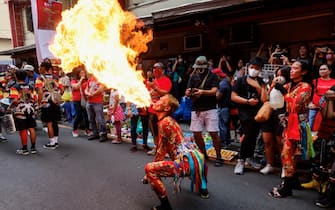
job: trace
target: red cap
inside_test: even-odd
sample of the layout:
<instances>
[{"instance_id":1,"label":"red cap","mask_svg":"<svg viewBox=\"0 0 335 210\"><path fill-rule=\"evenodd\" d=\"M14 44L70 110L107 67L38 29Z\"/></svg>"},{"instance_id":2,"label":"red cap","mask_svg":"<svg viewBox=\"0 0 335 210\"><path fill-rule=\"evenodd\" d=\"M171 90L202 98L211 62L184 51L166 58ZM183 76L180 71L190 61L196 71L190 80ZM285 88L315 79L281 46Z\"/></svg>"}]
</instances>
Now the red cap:
<instances>
[{"instance_id":1,"label":"red cap","mask_svg":"<svg viewBox=\"0 0 335 210\"><path fill-rule=\"evenodd\" d=\"M226 75L220 68L216 68L211 71L211 72L218 75L218 76L222 78L226 77Z\"/></svg>"}]
</instances>

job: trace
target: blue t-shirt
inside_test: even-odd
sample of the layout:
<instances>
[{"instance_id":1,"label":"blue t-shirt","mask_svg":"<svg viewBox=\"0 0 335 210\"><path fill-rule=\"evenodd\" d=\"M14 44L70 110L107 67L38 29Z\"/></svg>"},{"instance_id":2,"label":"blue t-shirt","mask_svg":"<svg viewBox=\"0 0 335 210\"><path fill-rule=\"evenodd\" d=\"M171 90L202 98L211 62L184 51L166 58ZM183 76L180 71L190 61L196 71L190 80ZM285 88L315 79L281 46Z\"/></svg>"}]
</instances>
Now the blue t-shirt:
<instances>
[{"instance_id":1,"label":"blue t-shirt","mask_svg":"<svg viewBox=\"0 0 335 210\"><path fill-rule=\"evenodd\" d=\"M218 100L218 104L219 108L229 108L231 103L231 86L227 78L224 78L220 81L219 86L219 91L222 95L220 99Z\"/></svg>"}]
</instances>

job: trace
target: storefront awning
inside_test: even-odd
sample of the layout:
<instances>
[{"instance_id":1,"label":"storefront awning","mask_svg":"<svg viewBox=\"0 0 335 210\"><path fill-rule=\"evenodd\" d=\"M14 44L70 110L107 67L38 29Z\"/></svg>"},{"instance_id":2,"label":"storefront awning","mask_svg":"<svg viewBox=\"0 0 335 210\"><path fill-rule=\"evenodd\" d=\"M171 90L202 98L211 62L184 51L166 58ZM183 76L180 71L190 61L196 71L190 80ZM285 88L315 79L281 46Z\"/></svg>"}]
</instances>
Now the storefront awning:
<instances>
[{"instance_id":1,"label":"storefront awning","mask_svg":"<svg viewBox=\"0 0 335 210\"><path fill-rule=\"evenodd\" d=\"M29 52L30 52L36 49L36 48L35 44L31 44L33 45L30 45L19 47L14 48L9 50L1 51L0 50L0 55L12 55L23 54Z\"/></svg>"},{"instance_id":2,"label":"storefront awning","mask_svg":"<svg viewBox=\"0 0 335 210\"><path fill-rule=\"evenodd\" d=\"M151 17L153 21L154 22L158 21L162 21L177 18L183 16L191 15L199 13L202 13L214 10L232 7L235 6L257 2L261 2L263 0L202 0L202 1L184 4L183 5L179 5L176 7L165 8L160 10L155 10L151 13ZM150 16L146 15L138 18L142 19L143 18L147 22Z\"/></svg>"}]
</instances>

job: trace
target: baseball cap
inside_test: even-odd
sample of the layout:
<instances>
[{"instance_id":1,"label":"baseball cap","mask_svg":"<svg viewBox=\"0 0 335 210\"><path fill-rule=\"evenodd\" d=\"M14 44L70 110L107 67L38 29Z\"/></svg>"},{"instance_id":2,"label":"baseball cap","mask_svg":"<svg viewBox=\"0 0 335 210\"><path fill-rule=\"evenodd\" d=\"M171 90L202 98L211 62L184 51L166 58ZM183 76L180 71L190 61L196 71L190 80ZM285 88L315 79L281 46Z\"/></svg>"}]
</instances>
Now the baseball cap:
<instances>
[{"instance_id":1,"label":"baseball cap","mask_svg":"<svg viewBox=\"0 0 335 210\"><path fill-rule=\"evenodd\" d=\"M216 68L211 71L211 72L218 75L218 76L222 78L227 76L226 75L220 68Z\"/></svg>"},{"instance_id":2,"label":"baseball cap","mask_svg":"<svg viewBox=\"0 0 335 210\"><path fill-rule=\"evenodd\" d=\"M256 57L252 58L249 62L249 64L258 65L256 66L263 67L264 63L264 60L260 57Z\"/></svg>"},{"instance_id":3,"label":"baseball cap","mask_svg":"<svg viewBox=\"0 0 335 210\"><path fill-rule=\"evenodd\" d=\"M25 65L23 69L25 71L34 71L34 67L31 65Z\"/></svg>"},{"instance_id":4,"label":"baseball cap","mask_svg":"<svg viewBox=\"0 0 335 210\"><path fill-rule=\"evenodd\" d=\"M193 64L193 68L200 68L198 69L203 68L207 68L208 66L207 58L204 56L199 56L195 61L194 66Z\"/></svg>"},{"instance_id":5,"label":"baseball cap","mask_svg":"<svg viewBox=\"0 0 335 210\"><path fill-rule=\"evenodd\" d=\"M156 63L153 65L153 68L158 68L163 69L164 65L160 62Z\"/></svg>"}]
</instances>

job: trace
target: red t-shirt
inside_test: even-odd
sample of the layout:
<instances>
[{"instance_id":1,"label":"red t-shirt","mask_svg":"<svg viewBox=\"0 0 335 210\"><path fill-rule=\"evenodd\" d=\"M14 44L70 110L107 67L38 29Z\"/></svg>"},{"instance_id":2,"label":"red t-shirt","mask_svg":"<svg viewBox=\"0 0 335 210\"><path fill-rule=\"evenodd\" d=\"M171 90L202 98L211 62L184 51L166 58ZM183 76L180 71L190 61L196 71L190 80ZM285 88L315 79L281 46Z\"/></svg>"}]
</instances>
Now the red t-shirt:
<instances>
[{"instance_id":1,"label":"red t-shirt","mask_svg":"<svg viewBox=\"0 0 335 210\"><path fill-rule=\"evenodd\" d=\"M72 101L78 102L81 101L81 96L80 89L76 89L72 88ZM87 85L87 81L85 80L83 80L81 84L82 93L84 94L85 89ZM73 84L77 84L78 82L78 80L74 79L71 81L71 85ZM86 100L86 97L85 98Z\"/></svg>"},{"instance_id":2,"label":"red t-shirt","mask_svg":"<svg viewBox=\"0 0 335 210\"><path fill-rule=\"evenodd\" d=\"M154 83L158 88L166 91L169 92L171 91L172 85L171 81L168 77L164 76L162 77L153 81ZM151 98L153 103L158 101L159 99L162 95L156 91L154 90L150 87L148 87L149 93L150 91ZM154 111L150 106L148 110L148 111L152 113L154 113Z\"/></svg>"},{"instance_id":3,"label":"red t-shirt","mask_svg":"<svg viewBox=\"0 0 335 210\"><path fill-rule=\"evenodd\" d=\"M92 77L88 79L87 84L88 92L92 93L94 92L101 87L101 84L94 78ZM91 97L88 97L87 100L89 103L103 103L103 92L100 93Z\"/></svg>"},{"instance_id":4,"label":"red t-shirt","mask_svg":"<svg viewBox=\"0 0 335 210\"><path fill-rule=\"evenodd\" d=\"M312 101L314 105L319 106L319 102L322 96L324 96L327 91L333 86L335 85L335 79L323 80L325 79L320 78L319 77L316 85L316 80L317 79L313 80L314 90L314 92Z\"/></svg>"}]
</instances>

